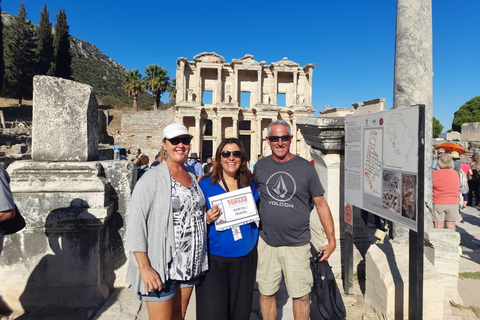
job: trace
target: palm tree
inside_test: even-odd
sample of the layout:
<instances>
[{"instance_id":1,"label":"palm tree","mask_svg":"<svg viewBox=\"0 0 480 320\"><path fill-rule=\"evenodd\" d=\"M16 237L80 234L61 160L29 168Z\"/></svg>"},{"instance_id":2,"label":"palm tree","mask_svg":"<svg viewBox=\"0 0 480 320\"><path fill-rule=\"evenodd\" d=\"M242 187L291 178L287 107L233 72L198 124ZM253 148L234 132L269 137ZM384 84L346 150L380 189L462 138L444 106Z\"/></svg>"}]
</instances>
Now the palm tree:
<instances>
[{"instance_id":1,"label":"palm tree","mask_svg":"<svg viewBox=\"0 0 480 320\"><path fill-rule=\"evenodd\" d=\"M133 110L136 111L138 110L138 95L144 91L145 87L141 79L142 75L138 73L138 69L131 69L133 70L128 70L125 74L123 82L122 87L128 95L133 97Z\"/></svg>"},{"instance_id":2,"label":"palm tree","mask_svg":"<svg viewBox=\"0 0 480 320\"><path fill-rule=\"evenodd\" d=\"M161 95L168 90L169 77L167 75L167 71L160 66L155 64L146 67L145 72L146 75L144 79L144 84L147 89L152 92L154 100L154 111L158 110L158 107L160 100Z\"/></svg>"},{"instance_id":3,"label":"palm tree","mask_svg":"<svg viewBox=\"0 0 480 320\"><path fill-rule=\"evenodd\" d=\"M167 90L169 93L169 99L171 100L176 98L176 78L173 78L171 82L168 83L168 87Z\"/></svg>"}]
</instances>

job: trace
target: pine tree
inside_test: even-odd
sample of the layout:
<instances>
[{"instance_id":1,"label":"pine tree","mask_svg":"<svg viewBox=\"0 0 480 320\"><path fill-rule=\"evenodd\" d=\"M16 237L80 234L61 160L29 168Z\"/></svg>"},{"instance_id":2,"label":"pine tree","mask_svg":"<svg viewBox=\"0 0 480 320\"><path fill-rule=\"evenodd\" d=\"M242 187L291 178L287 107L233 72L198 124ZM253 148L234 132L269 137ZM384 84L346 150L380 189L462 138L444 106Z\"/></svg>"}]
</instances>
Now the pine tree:
<instances>
[{"instance_id":1,"label":"pine tree","mask_svg":"<svg viewBox=\"0 0 480 320\"><path fill-rule=\"evenodd\" d=\"M39 25L37 28L36 55L37 53L36 61L35 74L44 75L53 75L54 67L54 52L53 43L52 24L49 20L49 13L46 4L44 4L43 9L40 14L40 18Z\"/></svg>"},{"instance_id":2,"label":"pine tree","mask_svg":"<svg viewBox=\"0 0 480 320\"><path fill-rule=\"evenodd\" d=\"M33 38L34 30L34 26L31 22L27 20L25 5L21 3L18 15L15 18L14 23L6 27L4 55L5 63L4 93L9 96L19 99L19 104L21 104L23 98L30 99L32 96L34 53L35 44Z\"/></svg>"},{"instance_id":3,"label":"pine tree","mask_svg":"<svg viewBox=\"0 0 480 320\"><path fill-rule=\"evenodd\" d=\"M71 66L71 62L72 58L70 53L69 32L69 27L67 23L67 17L64 9L60 9L57 15L56 20L54 40L55 67L54 76L70 79L72 74Z\"/></svg>"}]
</instances>

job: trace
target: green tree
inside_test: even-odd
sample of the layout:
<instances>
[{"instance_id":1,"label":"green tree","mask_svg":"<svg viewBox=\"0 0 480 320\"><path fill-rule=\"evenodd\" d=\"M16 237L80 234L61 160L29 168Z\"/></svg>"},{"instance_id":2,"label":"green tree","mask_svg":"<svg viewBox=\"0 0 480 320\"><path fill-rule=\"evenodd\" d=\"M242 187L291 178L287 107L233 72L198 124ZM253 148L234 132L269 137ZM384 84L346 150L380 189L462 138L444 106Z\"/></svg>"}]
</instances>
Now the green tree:
<instances>
[{"instance_id":1,"label":"green tree","mask_svg":"<svg viewBox=\"0 0 480 320\"><path fill-rule=\"evenodd\" d=\"M169 94L169 99L172 100L176 99L176 78L173 78L171 82L168 83L167 87L167 91Z\"/></svg>"},{"instance_id":2,"label":"green tree","mask_svg":"<svg viewBox=\"0 0 480 320\"><path fill-rule=\"evenodd\" d=\"M438 138L442 131L444 127L441 124L439 120L434 117L433 118L433 138Z\"/></svg>"},{"instance_id":3,"label":"green tree","mask_svg":"<svg viewBox=\"0 0 480 320\"><path fill-rule=\"evenodd\" d=\"M166 92L168 88L169 78L167 75L167 71L160 66L155 64L146 67L145 72L144 84L147 89L152 92L154 100L154 111L158 110L158 107L160 103L160 99L162 94Z\"/></svg>"},{"instance_id":4,"label":"green tree","mask_svg":"<svg viewBox=\"0 0 480 320\"><path fill-rule=\"evenodd\" d=\"M54 50L53 43L52 24L49 20L49 13L45 3L40 14L39 26L37 28L36 55L37 55L36 60L35 74L44 75L53 75L55 66L54 61Z\"/></svg>"},{"instance_id":5,"label":"green tree","mask_svg":"<svg viewBox=\"0 0 480 320\"><path fill-rule=\"evenodd\" d=\"M4 63L4 59L3 40L3 23L1 17L1 0L0 1L0 93L2 92L4 80L5 67Z\"/></svg>"},{"instance_id":6,"label":"green tree","mask_svg":"<svg viewBox=\"0 0 480 320\"><path fill-rule=\"evenodd\" d=\"M123 82L122 87L128 95L133 97L133 110L136 111L138 110L138 95L143 92L145 87L141 79L142 75L138 73L138 69L127 70Z\"/></svg>"},{"instance_id":7,"label":"green tree","mask_svg":"<svg viewBox=\"0 0 480 320\"><path fill-rule=\"evenodd\" d=\"M452 129L456 131L461 132L461 126L463 123L474 122L480 122L480 96L476 96L468 101L463 105L455 112L452 125Z\"/></svg>"},{"instance_id":8,"label":"green tree","mask_svg":"<svg viewBox=\"0 0 480 320\"><path fill-rule=\"evenodd\" d=\"M70 43L69 27L67 23L67 17L64 9L60 9L56 17L55 33L54 38L55 69L54 74L55 76L60 77L67 79L70 79L72 74L71 65L72 58L70 51Z\"/></svg>"},{"instance_id":9,"label":"green tree","mask_svg":"<svg viewBox=\"0 0 480 320\"><path fill-rule=\"evenodd\" d=\"M31 22L27 20L25 5L21 3L19 11L13 23L5 28L5 46L4 50L5 68L4 91L7 96L19 99L19 104L21 104L23 98L29 99L32 95L33 69L35 44L33 39L34 31L34 26Z\"/></svg>"}]
</instances>

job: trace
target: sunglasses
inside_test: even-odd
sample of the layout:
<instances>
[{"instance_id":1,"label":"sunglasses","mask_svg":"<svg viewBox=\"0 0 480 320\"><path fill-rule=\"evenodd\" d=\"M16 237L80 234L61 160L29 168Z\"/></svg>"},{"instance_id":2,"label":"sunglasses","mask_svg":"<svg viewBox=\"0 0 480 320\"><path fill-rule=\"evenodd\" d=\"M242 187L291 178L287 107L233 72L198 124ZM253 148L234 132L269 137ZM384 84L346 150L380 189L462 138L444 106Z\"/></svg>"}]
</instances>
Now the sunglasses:
<instances>
[{"instance_id":1,"label":"sunglasses","mask_svg":"<svg viewBox=\"0 0 480 320\"><path fill-rule=\"evenodd\" d=\"M285 142L288 141L290 141L291 137L292 136L286 135L282 136L271 136L267 138L272 142L278 142L280 139Z\"/></svg>"},{"instance_id":2,"label":"sunglasses","mask_svg":"<svg viewBox=\"0 0 480 320\"><path fill-rule=\"evenodd\" d=\"M180 142L185 145L190 145L192 138L190 137L185 137L181 138L179 137L175 137L171 139L167 139L171 144L175 146L179 144Z\"/></svg>"},{"instance_id":3,"label":"sunglasses","mask_svg":"<svg viewBox=\"0 0 480 320\"><path fill-rule=\"evenodd\" d=\"M224 158L229 158L232 153L234 157L237 158L241 158L241 151L233 151L233 152L225 150L221 152L221 156Z\"/></svg>"}]
</instances>

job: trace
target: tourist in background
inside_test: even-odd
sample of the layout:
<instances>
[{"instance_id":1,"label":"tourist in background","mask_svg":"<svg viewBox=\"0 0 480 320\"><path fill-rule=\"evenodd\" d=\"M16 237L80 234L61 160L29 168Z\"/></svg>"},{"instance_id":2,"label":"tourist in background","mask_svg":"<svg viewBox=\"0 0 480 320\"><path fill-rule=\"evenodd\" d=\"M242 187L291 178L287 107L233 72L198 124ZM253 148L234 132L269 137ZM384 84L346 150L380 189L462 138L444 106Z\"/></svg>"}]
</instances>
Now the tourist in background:
<instances>
[{"instance_id":1,"label":"tourist in background","mask_svg":"<svg viewBox=\"0 0 480 320\"><path fill-rule=\"evenodd\" d=\"M15 217L15 205L13 200L13 196L10 187L10 178L6 170L0 165L0 223L6 221ZM3 241L4 235L0 229L0 254L3 249Z\"/></svg>"},{"instance_id":2,"label":"tourist in background","mask_svg":"<svg viewBox=\"0 0 480 320\"><path fill-rule=\"evenodd\" d=\"M439 170L433 170L432 182L433 186L433 212L432 212L434 227L442 229L446 226L449 229L456 230L455 222L459 220L459 195L460 181L458 173L452 168L452 158L450 154L443 153L438 159Z\"/></svg>"},{"instance_id":3,"label":"tourist in background","mask_svg":"<svg viewBox=\"0 0 480 320\"><path fill-rule=\"evenodd\" d=\"M190 157L189 158L190 160L185 163L185 167L191 172L194 173L197 178L197 181L200 181L204 174L204 171L200 162L199 163L199 158L197 153L192 153Z\"/></svg>"},{"instance_id":4,"label":"tourist in background","mask_svg":"<svg viewBox=\"0 0 480 320\"><path fill-rule=\"evenodd\" d=\"M142 177L145 172L149 170L149 158L148 156L143 154L144 153L139 153L139 154L136 159L133 160L133 162L137 167L137 181Z\"/></svg>"},{"instance_id":5,"label":"tourist in background","mask_svg":"<svg viewBox=\"0 0 480 320\"><path fill-rule=\"evenodd\" d=\"M478 206L480 202L480 189L479 187L480 179L479 175L480 171L480 160L478 156L479 155L474 154L471 159L470 165L472 172L472 174L468 182L469 188L468 205L473 205L473 195L475 195L475 206Z\"/></svg>"},{"instance_id":6,"label":"tourist in background","mask_svg":"<svg viewBox=\"0 0 480 320\"><path fill-rule=\"evenodd\" d=\"M212 159L213 158L209 157L207 159L207 164L205 164L204 168L203 166L204 174L208 173L212 169L213 163Z\"/></svg>"},{"instance_id":7,"label":"tourist in background","mask_svg":"<svg viewBox=\"0 0 480 320\"><path fill-rule=\"evenodd\" d=\"M126 240L126 250L131 252L126 282L131 285L140 300L145 301L150 319L183 319L194 285L198 283L199 276L208 269L206 241L205 208L205 199L197 183L194 175L187 172L184 165L190 150L190 144L192 137L184 125L174 122L163 129L162 154L163 162L149 171L138 181L132 194Z\"/></svg>"},{"instance_id":8,"label":"tourist in background","mask_svg":"<svg viewBox=\"0 0 480 320\"><path fill-rule=\"evenodd\" d=\"M235 138L223 139L216 152L216 160L211 171L199 182L207 201L208 210L206 216L208 225L209 263L209 269L201 279L200 284L196 286L196 302L197 320L231 320L235 319L242 320L250 318L252 303L257 261L257 252L256 247L258 236L257 224L253 222L240 226L240 238L234 238L233 229L217 231L214 223L221 213L218 206L211 208L207 198L245 187L250 187L256 202L259 198L256 186L253 180L253 175L246 165L248 158L242 142Z\"/></svg>"},{"instance_id":9,"label":"tourist in background","mask_svg":"<svg viewBox=\"0 0 480 320\"><path fill-rule=\"evenodd\" d=\"M463 201L463 205L462 207L463 209L467 207L469 196L468 198L469 188L469 183L467 182L467 184L463 186L460 187L460 192L462 193ZM461 168L462 172L466 175L467 181L471 178L473 174L473 173L469 164L467 163L461 163Z\"/></svg>"}]
</instances>

